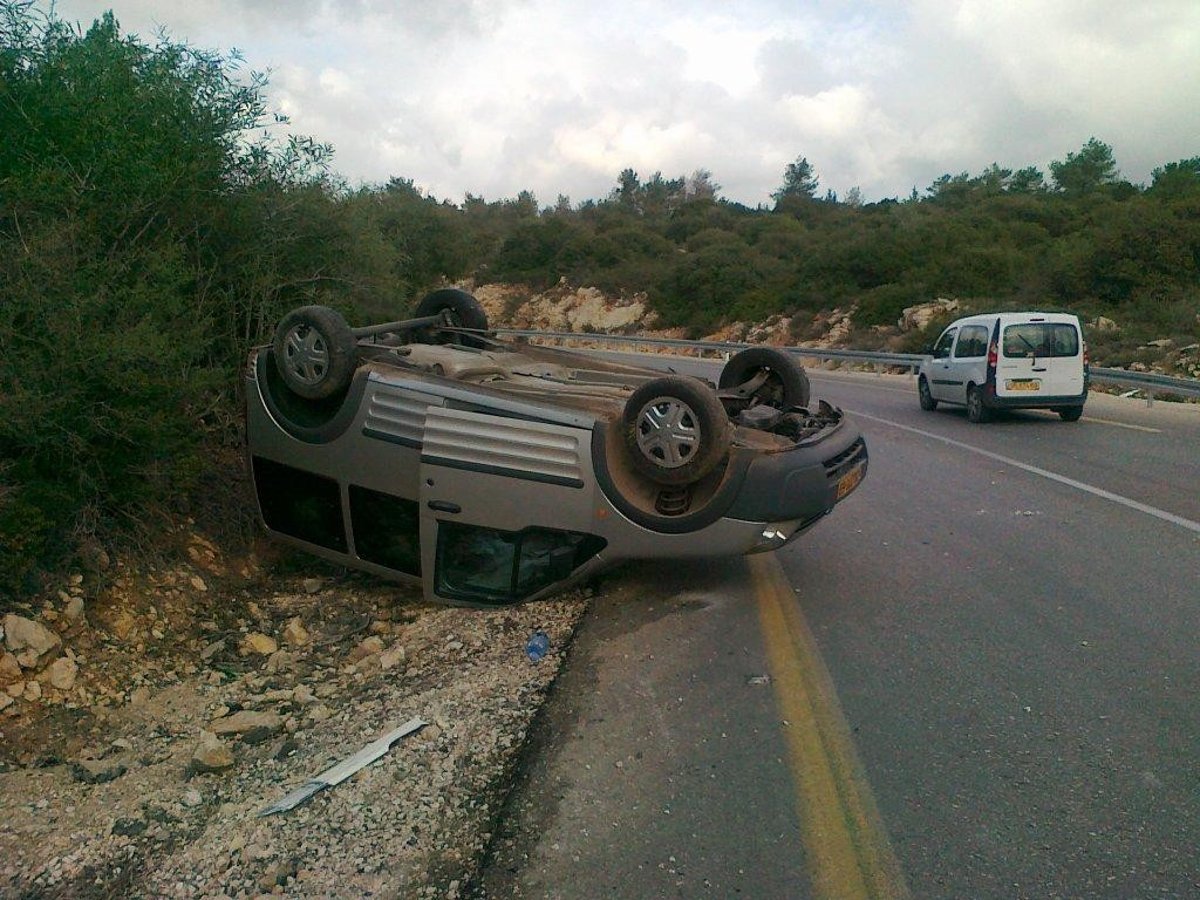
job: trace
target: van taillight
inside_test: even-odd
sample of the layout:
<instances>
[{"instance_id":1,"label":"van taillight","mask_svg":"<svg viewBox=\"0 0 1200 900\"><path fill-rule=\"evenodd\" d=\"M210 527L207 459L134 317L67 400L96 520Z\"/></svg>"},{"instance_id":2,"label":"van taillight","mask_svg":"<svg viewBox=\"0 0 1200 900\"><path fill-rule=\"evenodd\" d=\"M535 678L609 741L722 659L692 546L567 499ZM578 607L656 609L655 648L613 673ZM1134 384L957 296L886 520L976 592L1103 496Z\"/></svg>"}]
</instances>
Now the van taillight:
<instances>
[{"instance_id":1,"label":"van taillight","mask_svg":"<svg viewBox=\"0 0 1200 900\"><path fill-rule=\"evenodd\" d=\"M989 367L994 369L998 363L998 347L997 342L994 340L989 344L987 360L987 364Z\"/></svg>"},{"instance_id":2,"label":"van taillight","mask_svg":"<svg viewBox=\"0 0 1200 900\"><path fill-rule=\"evenodd\" d=\"M1085 369L1088 369L1090 362L1089 352L1088 347L1086 341L1083 344L1083 365Z\"/></svg>"}]
</instances>

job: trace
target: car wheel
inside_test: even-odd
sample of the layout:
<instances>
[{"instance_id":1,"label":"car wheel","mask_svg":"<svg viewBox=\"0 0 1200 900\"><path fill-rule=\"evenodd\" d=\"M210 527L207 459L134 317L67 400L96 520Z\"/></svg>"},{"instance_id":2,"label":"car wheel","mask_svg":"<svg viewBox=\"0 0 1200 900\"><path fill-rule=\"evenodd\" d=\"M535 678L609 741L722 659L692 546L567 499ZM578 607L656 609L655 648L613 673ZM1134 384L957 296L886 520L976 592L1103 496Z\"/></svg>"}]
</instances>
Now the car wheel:
<instances>
[{"instance_id":1,"label":"car wheel","mask_svg":"<svg viewBox=\"0 0 1200 900\"><path fill-rule=\"evenodd\" d=\"M753 347L741 351L730 358L723 368L718 383L720 389L736 389L745 385L750 391L748 397L751 405L766 405L785 412L796 407L807 407L810 397L810 387L805 371L792 355L771 347Z\"/></svg>"},{"instance_id":2,"label":"car wheel","mask_svg":"<svg viewBox=\"0 0 1200 900\"><path fill-rule=\"evenodd\" d=\"M937 410L938 402L932 395L926 378L922 375L918 381L918 389L920 408L923 410L930 411Z\"/></svg>"},{"instance_id":3,"label":"car wheel","mask_svg":"<svg viewBox=\"0 0 1200 900\"><path fill-rule=\"evenodd\" d=\"M276 367L287 388L303 399L320 400L334 396L347 388L357 365L357 342L352 331L340 314L327 307L314 305L297 308L286 315L277 325L272 346Z\"/></svg>"},{"instance_id":4,"label":"car wheel","mask_svg":"<svg viewBox=\"0 0 1200 900\"><path fill-rule=\"evenodd\" d=\"M969 421L976 424L988 421L989 417L989 411L983 402L983 394L981 389L975 385L969 385L967 395L967 416Z\"/></svg>"},{"instance_id":5,"label":"car wheel","mask_svg":"<svg viewBox=\"0 0 1200 900\"><path fill-rule=\"evenodd\" d=\"M667 485L684 485L698 481L714 469L727 453L730 440L730 426L722 404L711 390L699 381L685 376L664 376L644 383L631 394L626 403L624 414L625 441L635 468L656 483Z\"/></svg>"},{"instance_id":6,"label":"car wheel","mask_svg":"<svg viewBox=\"0 0 1200 900\"><path fill-rule=\"evenodd\" d=\"M1064 421L1071 422L1077 421L1081 418L1083 411L1083 405L1075 406L1059 408L1057 412Z\"/></svg>"},{"instance_id":7,"label":"car wheel","mask_svg":"<svg viewBox=\"0 0 1200 900\"><path fill-rule=\"evenodd\" d=\"M480 331L487 331L488 321L486 313L476 298L464 290L453 288L434 290L423 297L413 314L418 318L447 312L451 326ZM483 346L482 341L468 335L458 336L432 328L424 331L428 343L440 343L448 340L457 339L467 346Z\"/></svg>"}]
</instances>

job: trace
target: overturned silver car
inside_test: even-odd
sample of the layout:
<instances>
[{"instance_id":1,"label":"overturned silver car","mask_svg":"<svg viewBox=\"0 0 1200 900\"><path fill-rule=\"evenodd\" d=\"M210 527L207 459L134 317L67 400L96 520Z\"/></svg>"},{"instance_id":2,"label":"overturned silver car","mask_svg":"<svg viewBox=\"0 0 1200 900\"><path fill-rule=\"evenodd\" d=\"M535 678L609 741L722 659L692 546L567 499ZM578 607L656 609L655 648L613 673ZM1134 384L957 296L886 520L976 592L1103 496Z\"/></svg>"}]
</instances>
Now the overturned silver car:
<instances>
[{"instance_id":1,"label":"overturned silver car","mask_svg":"<svg viewBox=\"0 0 1200 900\"><path fill-rule=\"evenodd\" d=\"M312 306L294 310L278 324L273 345L252 350L246 372L246 436L261 522L271 535L336 563L395 579L421 580L426 600L469 605L496 605L534 598L622 559L737 555L779 548L818 521L862 482L868 460L864 439L840 411L823 402L810 409L808 378L792 357L771 347L748 348L726 362L716 386L697 378L605 361L597 356L495 339L480 305L466 292L446 288L425 296L412 319L352 330L331 308Z\"/></svg>"}]
</instances>

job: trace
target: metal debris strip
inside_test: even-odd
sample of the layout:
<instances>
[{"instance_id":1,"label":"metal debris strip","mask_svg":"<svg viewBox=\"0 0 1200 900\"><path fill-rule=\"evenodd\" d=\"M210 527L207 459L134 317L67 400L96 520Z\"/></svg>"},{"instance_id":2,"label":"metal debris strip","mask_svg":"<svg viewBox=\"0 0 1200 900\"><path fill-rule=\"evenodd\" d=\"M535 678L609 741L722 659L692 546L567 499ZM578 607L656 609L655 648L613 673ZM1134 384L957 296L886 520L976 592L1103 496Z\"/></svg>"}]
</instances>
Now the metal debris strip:
<instances>
[{"instance_id":1,"label":"metal debris strip","mask_svg":"<svg viewBox=\"0 0 1200 900\"><path fill-rule=\"evenodd\" d=\"M258 812L258 817L289 811L304 802L323 789L337 785L368 765L385 755L398 740L417 731L429 723L419 718L413 718L399 727L367 745L355 754L312 778L299 787L276 802Z\"/></svg>"}]
</instances>

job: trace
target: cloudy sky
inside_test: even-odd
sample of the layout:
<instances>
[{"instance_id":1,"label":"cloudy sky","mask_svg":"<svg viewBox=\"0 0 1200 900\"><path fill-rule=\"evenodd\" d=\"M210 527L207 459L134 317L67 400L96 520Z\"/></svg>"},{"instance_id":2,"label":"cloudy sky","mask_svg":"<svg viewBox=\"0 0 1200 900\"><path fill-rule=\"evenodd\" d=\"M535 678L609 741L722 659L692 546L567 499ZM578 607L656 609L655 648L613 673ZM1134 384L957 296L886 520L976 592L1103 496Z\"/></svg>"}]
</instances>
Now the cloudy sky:
<instances>
[{"instance_id":1,"label":"cloudy sky","mask_svg":"<svg viewBox=\"0 0 1200 900\"><path fill-rule=\"evenodd\" d=\"M59 0L59 16L85 24L110 7L125 30L149 39L163 26L172 38L210 49L242 51L248 68L271 71L270 99L298 131L335 145L334 168L353 184L405 177L439 198L459 202L467 192L495 201L528 189L546 206L563 193L575 201L606 196L623 168L673 177L707 168L725 197L752 205L768 202L788 162L805 155L826 187L842 194L857 185L867 202L923 189L942 173L978 172L994 161L1013 169L1062 159L1094 135L1112 146L1124 177L1146 183L1156 165L1200 155L1200 0L711 0L106 0Z\"/></svg>"}]
</instances>

